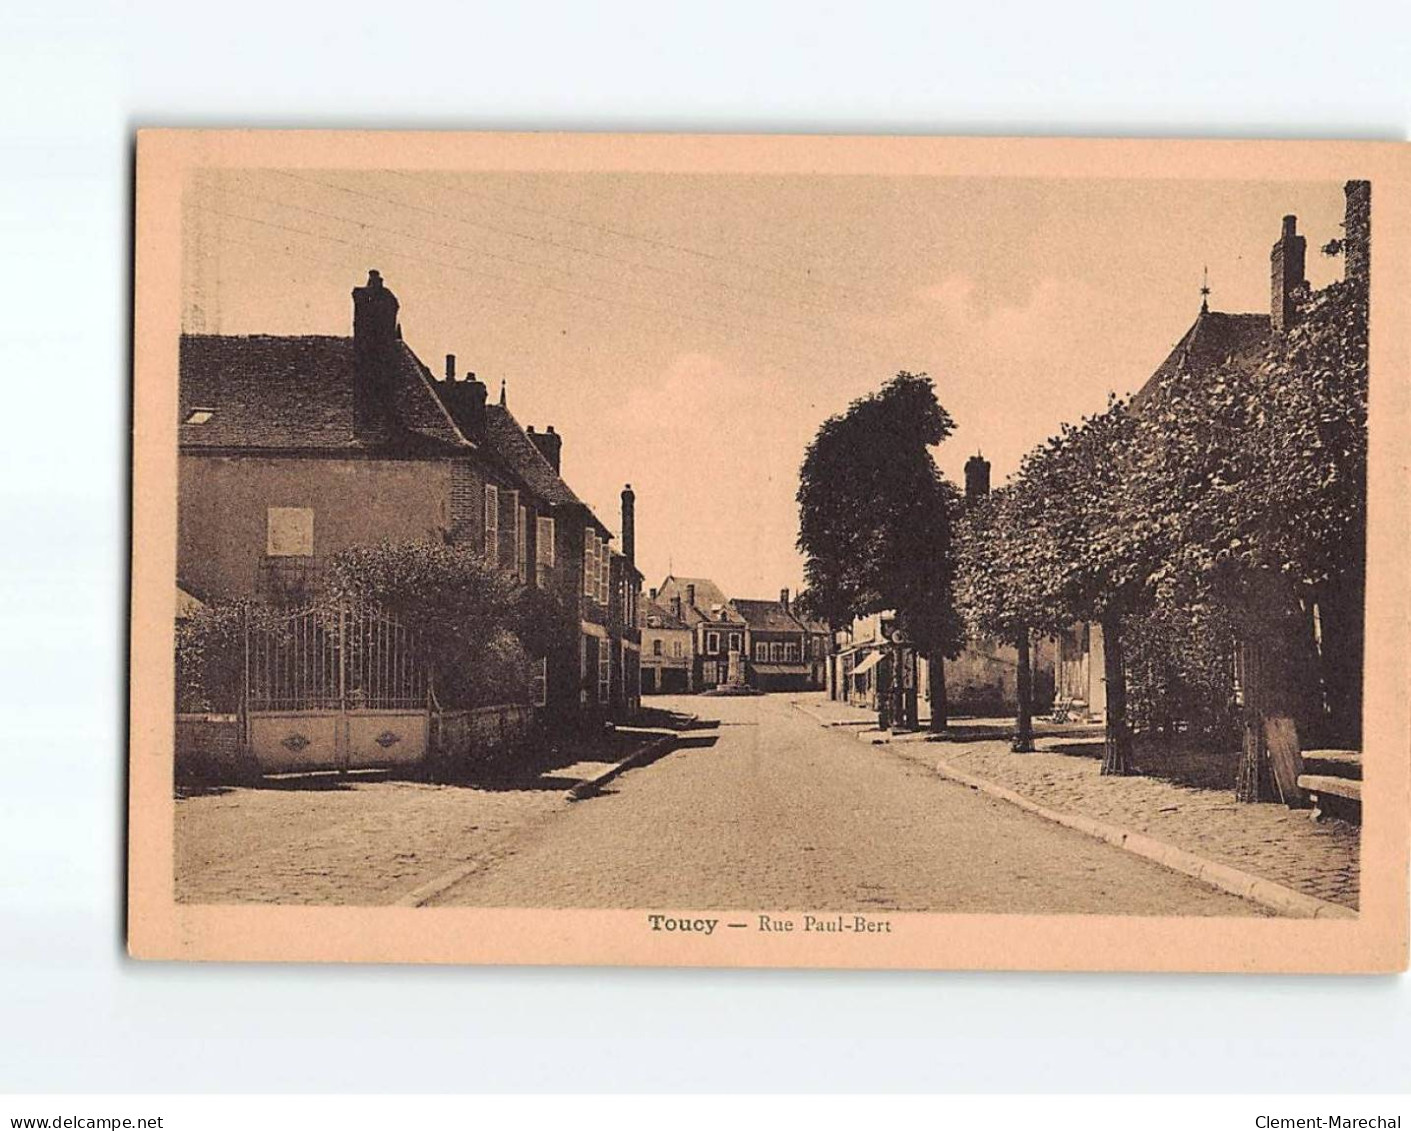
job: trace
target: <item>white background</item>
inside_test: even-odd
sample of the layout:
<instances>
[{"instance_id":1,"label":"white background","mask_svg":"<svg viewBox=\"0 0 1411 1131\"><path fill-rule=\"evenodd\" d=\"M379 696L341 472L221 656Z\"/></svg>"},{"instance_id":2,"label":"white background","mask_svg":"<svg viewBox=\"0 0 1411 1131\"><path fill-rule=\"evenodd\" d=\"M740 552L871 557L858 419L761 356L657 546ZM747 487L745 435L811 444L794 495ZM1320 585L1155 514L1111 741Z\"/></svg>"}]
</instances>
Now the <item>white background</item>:
<instances>
[{"instance_id":1,"label":"white background","mask_svg":"<svg viewBox=\"0 0 1411 1131\"><path fill-rule=\"evenodd\" d=\"M4 774L0 802L0 1090L39 1091L615 1089L622 1088L1306 1091L1411 1089L1411 991L1405 979L1337 979L184 966L132 964L122 954L122 893L130 189L132 129L151 124L1405 138L1411 113L1411 9L1404 3L1164 3L771 4L753 3L531 5L392 2L62 3L11 0L0 9L0 695Z\"/></svg>"}]
</instances>

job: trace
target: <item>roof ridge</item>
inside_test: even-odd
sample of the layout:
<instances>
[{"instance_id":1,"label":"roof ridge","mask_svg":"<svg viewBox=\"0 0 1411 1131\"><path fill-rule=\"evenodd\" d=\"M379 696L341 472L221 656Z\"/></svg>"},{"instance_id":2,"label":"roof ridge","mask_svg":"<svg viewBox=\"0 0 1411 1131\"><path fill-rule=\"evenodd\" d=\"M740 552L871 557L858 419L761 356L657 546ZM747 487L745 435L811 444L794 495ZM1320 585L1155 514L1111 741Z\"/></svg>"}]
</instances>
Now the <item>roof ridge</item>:
<instances>
[{"instance_id":1,"label":"roof ridge","mask_svg":"<svg viewBox=\"0 0 1411 1131\"><path fill-rule=\"evenodd\" d=\"M413 363L425 391L442 415L455 436L467 447L475 448L479 446L462 432L441 398L430 384L430 372L428 368L405 341L399 340L398 344Z\"/></svg>"}]
</instances>

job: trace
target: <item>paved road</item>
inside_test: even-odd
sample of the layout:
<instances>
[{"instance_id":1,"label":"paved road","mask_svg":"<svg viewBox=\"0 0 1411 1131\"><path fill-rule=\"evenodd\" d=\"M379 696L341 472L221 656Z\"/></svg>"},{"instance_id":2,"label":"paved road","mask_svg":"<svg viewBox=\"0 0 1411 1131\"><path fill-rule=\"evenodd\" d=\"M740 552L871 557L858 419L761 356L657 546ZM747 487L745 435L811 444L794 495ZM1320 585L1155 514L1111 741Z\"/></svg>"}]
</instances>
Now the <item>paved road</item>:
<instances>
[{"instance_id":1,"label":"paved road","mask_svg":"<svg viewBox=\"0 0 1411 1131\"><path fill-rule=\"evenodd\" d=\"M684 745L656 763L625 773L605 794L572 806L504 843L484 867L438 897L437 905L561 907L986 912L1202 915L1259 915L1263 909L950 782L882 747L867 746L839 728L827 729L791 706L786 695L755 698L653 699L719 724L690 732Z\"/></svg>"}]
</instances>

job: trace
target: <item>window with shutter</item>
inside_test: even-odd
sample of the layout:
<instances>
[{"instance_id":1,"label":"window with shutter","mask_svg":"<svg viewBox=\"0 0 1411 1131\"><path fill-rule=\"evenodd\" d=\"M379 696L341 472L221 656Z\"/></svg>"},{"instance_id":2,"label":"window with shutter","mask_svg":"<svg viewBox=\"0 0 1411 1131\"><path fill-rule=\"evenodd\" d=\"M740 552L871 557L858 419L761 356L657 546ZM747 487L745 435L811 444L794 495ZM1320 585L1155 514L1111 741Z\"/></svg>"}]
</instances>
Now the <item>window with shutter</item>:
<instances>
[{"instance_id":1,"label":"window with shutter","mask_svg":"<svg viewBox=\"0 0 1411 1131\"><path fill-rule=\"evenodd\" d=\"M535 547L536 569L536 583L541 588L547 588L551 579L551 572L555 563L555 523L552 517L539 517L536 521L536 543Z\"/></svg>"},{"instance_id":2,"label":"window with shutter","mask_svg":"<svg viewBox=\"0 0 1411 1131\"><path fill-rule=\"evenodd\" d=\"M516 576L522 581L528 581L528 566L527 517L527 507L519 506L516 512Z\"/></svg>"},{"instance_id":3,"label":"window with shutter","mask_svg":"<svg viewBox=\"0 0 1411 1131\"><path fill-rule=\"evenodd\" d=\"M499 495L498 488L492 484L487 484L485 488L485 520L484 555L492 565L499 565Z\"/></svg>"}]
</instances>

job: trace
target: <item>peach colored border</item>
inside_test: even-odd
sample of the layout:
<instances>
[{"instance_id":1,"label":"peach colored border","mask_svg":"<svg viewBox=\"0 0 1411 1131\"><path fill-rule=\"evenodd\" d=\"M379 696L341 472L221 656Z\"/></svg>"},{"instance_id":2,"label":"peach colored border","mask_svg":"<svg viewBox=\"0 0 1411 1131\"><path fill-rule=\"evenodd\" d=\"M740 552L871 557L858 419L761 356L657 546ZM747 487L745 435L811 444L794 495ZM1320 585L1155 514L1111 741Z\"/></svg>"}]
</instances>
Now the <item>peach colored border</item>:
<instances>
[{"instance_id":1,"label":"peach colored border","mask_svg":"<svg viewBox=\"0 0 1411 1131\"><path fill-rule=\"evenodd\" d=\"M135 957L225 960L1198 971L1393 971L1406 969L1411 760L1408 755L1407 615L1411 584L1407 566L1408 322L1404 295L1411 293L1411 166L1406 145L1389 143L512 134L156 130L139 132L136 235L129 898L129 950ZM648 932L641 911L245 907L179 905L173 900L172 685L171 621L175 564L176 406L180 276L180 193L186 172L195 166L300 167L927 175L1149 179L1299 180L1367 178L1374 184L1370 513L1365 781L1361 915L1354 921L896 914L891 935L852 937L719 933L709 938Z\"/></svg>"}]
</instances>

